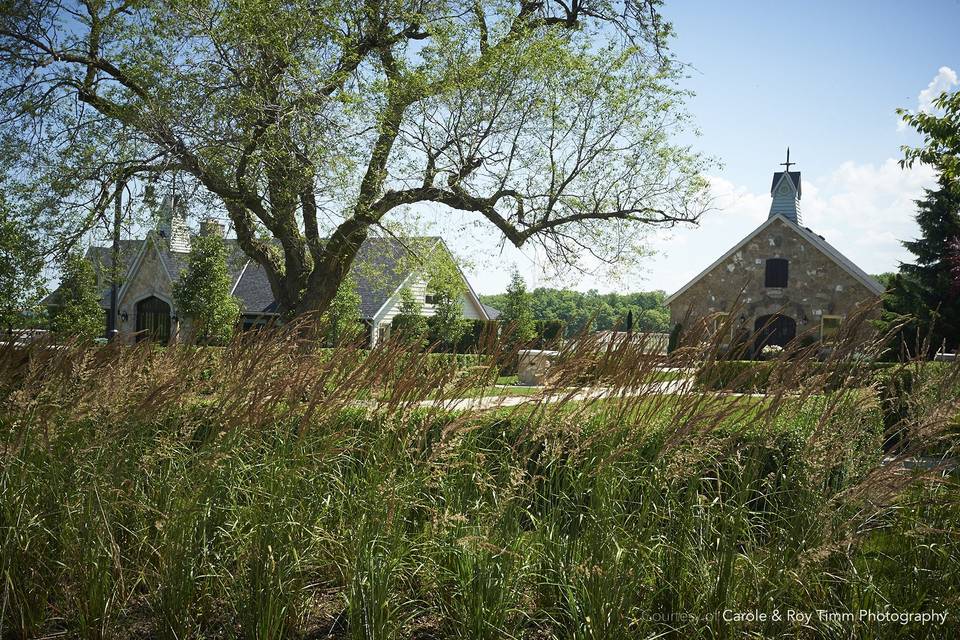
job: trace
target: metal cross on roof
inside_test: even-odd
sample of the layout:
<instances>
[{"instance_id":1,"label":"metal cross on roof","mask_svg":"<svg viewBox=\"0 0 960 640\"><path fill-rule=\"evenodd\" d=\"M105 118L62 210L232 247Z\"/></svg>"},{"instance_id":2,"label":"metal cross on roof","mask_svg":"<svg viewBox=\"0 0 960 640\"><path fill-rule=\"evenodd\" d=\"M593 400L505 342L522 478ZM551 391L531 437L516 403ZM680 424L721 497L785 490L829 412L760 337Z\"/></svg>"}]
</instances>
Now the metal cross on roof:
<instances>
[{"instance_id":1,"label":"metal cross on roof","mask_svg":"<svg viewBox=\"0 0 960 640\"><path fill-rule=\"evenodd\" d=\"M786 162L784 163L779 163L784 166L785 166L785 171L789 173L789 167L793 164L797 164L795 163L791 163L789 159L790 157L790 150L788 146L787 151L786 158Z\"/></svg>"}]
</instances>

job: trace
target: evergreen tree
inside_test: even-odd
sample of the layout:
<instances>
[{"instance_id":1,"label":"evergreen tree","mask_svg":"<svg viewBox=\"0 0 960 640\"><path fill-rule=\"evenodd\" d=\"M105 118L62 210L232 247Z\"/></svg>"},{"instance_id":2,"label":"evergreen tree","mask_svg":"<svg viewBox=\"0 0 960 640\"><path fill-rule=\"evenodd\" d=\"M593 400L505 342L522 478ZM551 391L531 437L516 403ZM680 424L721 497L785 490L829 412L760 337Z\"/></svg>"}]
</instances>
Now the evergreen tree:
<instances>
[{"instance_id":1,"label":"evergreen tree","mask_svg":"<svg viewBox=\"0 0 960 640\"><path fill-rule=\"evenodd\" d=\"M884 305L884 320L887 326L905 319L907 324L898 336L898 343L905 345L912 355L915 347L927 339L932 353L945 346L947 350L956 350L960 344L960 299L956 269L956 244L960 242L960 183L941 176L937 190L927 190L923 199L917 201L918 210L916 219L921 231L921 238L902 243L915 257L914 262L901 264L899 273L891 278Z\"/></svg>"},{"instance_id":2,"label":"evergreen tree","mask_svg":"<svg viewBox=\"0 0 960 640\"><path fill-rule=\"evenodd\" d=\"M464 319L463 304L462 300L465 290L464 280L457 265L445 249L431 254L425 265L425 273L428 291L432 294L434 314L427 319L429 341L437 346L441 351L454 352L459 342L468 329L468 322Z\"/></svg>"},{"instance_id":3,"label":"evergreen tree","mask_svg":"<svg viewBox=\"0 0 960 640\"><path fill-rule=\"evenodd\" d=\"M443 289L434 289L434 313L427 321L432 342L436 342L441 351L452 352L467 330L467 324L464 319L463 310L459 290Z\"/></svg>"},{"instance_id":4,"label":"evergreen tree","mask_svg":"<svg viewBox=\"0 0 960 640\"><path fill-rule=\"evenodd\" d=\"M341 283L328 309L322 316L326 334L326 341L329 346L337 346L343 343L356 340L361 331L360 318L360 308L361 300L355 280L352 276L347 276Z\"/></svg>"},{"instance_id":5,"label":"evergreen tree","mask_svg":"<svg viewBox=\"0 0 960 640\"><path fill-rule=\"evenodd\" d=\"M507 328L512 343L521 344L528 342L536 336L536 324L529 294L526 288L525 282L519 272L514 270L505 294L500 319Z\"/></svg>"},{"instance_id":6,"label":"evergreen tree","mask_svg":"<svg viewBox=\"0 0 960 640\"><path fill-rule=\"evenodd\" d=\"M401 340L413 344L418 343L422 344L428 331L427 319L422 315L422 306L416 298L409 287L403 287L400 294L399 314L392 320L392 330Z\"/></svg>"},{"instance_id":7,"label":"evergreen tree","mask_svg":"<svg viewBox=\"0 0 960 640\"><path fill-rule=\"evenodd\" d=\"M106 329L104 309L100 305L100 295L94 270L91 264L78 252L69 252L61 268L62 277L51 315L50 330L62 336L72 336L84 339L89 339L102 336Z\"/></svg>"},{"instance_id":8,"label":"evergreen tree","mask_svg":"<svg viewBox=\"0 0 960 640\"><path fill-rule=\"evenodd\" d=\"M182 272L179 280L174 287L174 296L180 313L191 320L194 340L202 344L224 344L231 338L239 315L239 302L231 294L232 281L226 266L227 251L223 239L216 235L198 236L192 241L188 261L188 267Z\"/></svg>"}]
</instances>

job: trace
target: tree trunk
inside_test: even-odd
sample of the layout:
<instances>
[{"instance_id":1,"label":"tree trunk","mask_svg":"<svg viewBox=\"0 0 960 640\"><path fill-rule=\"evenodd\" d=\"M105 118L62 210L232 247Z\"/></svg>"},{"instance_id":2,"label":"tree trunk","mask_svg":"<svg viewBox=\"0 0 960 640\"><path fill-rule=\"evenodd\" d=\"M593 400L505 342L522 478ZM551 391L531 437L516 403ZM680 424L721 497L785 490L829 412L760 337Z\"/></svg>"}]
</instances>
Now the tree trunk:
<instances>
[{"instance_id":1,"label":"tree trunk","mask_svg":"<svg viewBox=\"0 0 960 640\"><path fill-rule=\"evenodd\" d=\"M315 263L307 281L307 286L296 305L291 309L292 315L299 315L310 312L323 313L329 306L336 294L340 285L348 276L360 247L366 239L369 231L369 223L359 220L356 216L341 224L323 248Z\"/></svg>"}]
</instances>

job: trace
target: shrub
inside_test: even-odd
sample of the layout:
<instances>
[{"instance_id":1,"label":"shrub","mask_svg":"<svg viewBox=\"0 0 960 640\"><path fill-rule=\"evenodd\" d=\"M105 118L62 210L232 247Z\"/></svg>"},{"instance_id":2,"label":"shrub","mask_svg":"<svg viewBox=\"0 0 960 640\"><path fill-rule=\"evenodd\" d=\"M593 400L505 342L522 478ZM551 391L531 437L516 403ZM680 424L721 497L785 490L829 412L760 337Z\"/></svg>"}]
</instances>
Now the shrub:
<instances>
[{"instance_id":1,"label":"shrub","mask_svg":"<svg viewBox=\"0 0 960 640\"><path fill-rule=\"evenodd\" d=\"M492 320L473 319L467 322L467 329L461 338L457 346L457 352L462 353L481 353L485 351L495 350L498 347L496 339L498 335L500 325L498 321Z\"/></svg>"},{"instance_id":2,"label":"shrub","mask_svg":"<svg viewBox=\"0 0 960 640\"><path fill-rule=\"evenodd\" d=\"M398 340L421 349L427 339L428 326L426 317L422 313L422 306L408 286L401 289L400 298L399 314L392 319L391 326L391 332Z\"/></svg>"},{"instance_id":3,"label":"shrub","mask_svg":"<svg viewBox=\"0 0 960 640\"><path fill-rule=\"evenodd\" d=\"M743 393L761 393L766 391L772 374L775 370L776 364L768 362L737 360L711 362L698 371L696 378L697 384L700 388L719 391L729 391Z\"/></svg>"},{"instance_id":4,"label":"shrub","mask_svg":"<svg viewBox=\"0 0 960 640\"><path fill-rule=\"evenodd\" d=\"M912 363L876 363L871 365L863 383L875 385L881 408L886 435L885 448L902 447L911 436L910 429L916 422L916 415L927 412L942 402L941 393L946 396L960 384L957 374L957 366L943 362L916 361ZM928 442L924 448L926 454L931 455L944 452L944 443Z\"/></svg>"},{"instance_id":5,"label":"shrub","mask_svg":"<svg viewBox=\"0 0 960 640\"><path fill-rule=\"evenodd\" d=\"M427 318L421 315L405 314L398 314L391 322L391 334L395 339L407 344L418 347L423 347L427 339Z\"/></svg>"}]
</instances>

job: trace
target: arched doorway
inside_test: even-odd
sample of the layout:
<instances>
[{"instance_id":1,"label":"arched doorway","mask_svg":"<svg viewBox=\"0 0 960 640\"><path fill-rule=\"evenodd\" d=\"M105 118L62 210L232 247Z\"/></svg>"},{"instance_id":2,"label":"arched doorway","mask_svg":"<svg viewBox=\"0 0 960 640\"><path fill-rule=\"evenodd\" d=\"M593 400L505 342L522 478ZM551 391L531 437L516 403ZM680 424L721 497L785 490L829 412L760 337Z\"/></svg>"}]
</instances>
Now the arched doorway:
<instances>
[{"instance_id":1,"label":"arched doorway","mask_svg":"<svg viewBox=\"0 0 960 640\"><path fill-rule=\"evenodd\" d=\"M790 317L778 314L762 315L756 319L754 328L755 332L754 348L757 354L766 346L773 345L784 347L796 337L796 321Z\"/></svg>"},{"instance_id":2,"label":"arched doorway","mask_svg":"<svg viewBox=\"0 0 960 640\"><path fill-rule=\"evenodd\" d=\"M157 297L151 296L136 303L135 310L135 329L137 333L136 338L138 342L145 339L153 340L162 344L169 343L171 332L171 313L170 304Z\"/></svg>"}]
</instances>

